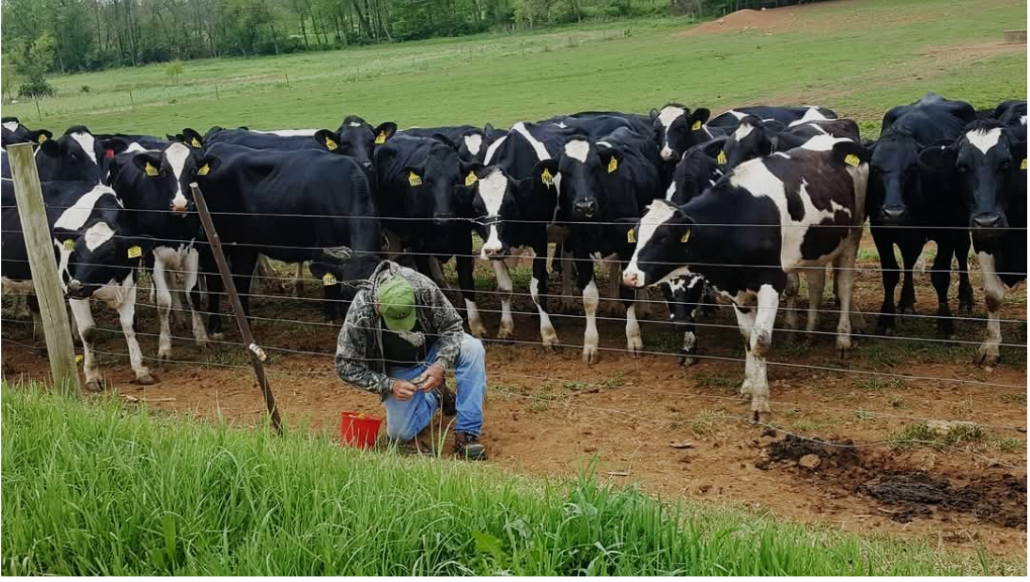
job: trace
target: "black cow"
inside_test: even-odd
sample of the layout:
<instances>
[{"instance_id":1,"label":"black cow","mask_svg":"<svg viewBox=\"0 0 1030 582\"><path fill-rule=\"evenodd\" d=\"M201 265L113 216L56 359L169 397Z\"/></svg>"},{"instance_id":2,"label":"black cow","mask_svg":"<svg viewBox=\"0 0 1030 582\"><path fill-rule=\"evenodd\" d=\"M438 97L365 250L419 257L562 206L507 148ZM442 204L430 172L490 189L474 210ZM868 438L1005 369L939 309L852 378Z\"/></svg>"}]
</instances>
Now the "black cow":
<instances>
[{"instance_id":1,"label":"black cow","mask_svg":"<svg viewBox=\"0 0 1030 582\"><path fill-rule=\"evenodd\" d=\"M805 121L834 119L838 117L836 113L829 109L817 106L752 106L731 109L708 121L709 126L731 130L736 127L743 118L749 116L754 116L764 121L774 121L786 126L798 121Z\"/></svg>"},{"instance_id":2,"label":"black cow","mask_svg":"<svg viewBox=\"0 0 1030 582\"><path fill-rule=\"evenodd\" d=\"M192 331L198 346L206 346L208 337L200 311L201 305L198 282L201 251L194 243L201 236L201 228L190 185L199 175L211 169L200 153L182 143L174 142L162 150L127 151L118 155L112 163L112 186L134 221L134 232L154 238L151 252L146 255L146 264L151 270L160 324L158 358L163 360L172 358L170 316L173 309L178 309L178 290L184 294L191 314ZM175 273L181 273L183 281L181 287L176 284Z\"/></svg>"},{"instance_id":3,"label":"black cow","mask_svg":"<svg viewBox=\"0 0 1030 582\"><path fill-rule=\"evenodd\" d=\"M37 170L41 181L87 181L96 184L106 184L108 180L108 167L115 149L124 149L124 143L117 139L102 140L97 138L84 126L72 126L60 138L43 140L36 153Z\"/></svg>"},{"instance_id":4,"label":"black cow","mask_svg":"<svg viewBox=\"0 0 1030 582\"><path fill-rule=\"evenodd\" d=\"M396 135L423 138L433 138L441 136L449 142L455 144L460 157L465 160L483 162L489 145L507 132L495 130L492 124L487 123L485 127L481 128L469 125L453 126L446 126L427 128L413 127L401 131Z\"/></svg>"},{"instance_id":5,"label":"black cow","mask_svg":"<svg viewBox=\"0 0 1030 582\"><path fill-rule=\"evenodd\" d=\"M61 282L69 301L74 321L84 347L84 366L87 390L102 391L102 382L93 349L96 331L90 305L91 299L105 302L118 312L120 324L128 345L129 359L138 383L149 384L155 382L143 361L133 326L135 307L137 266L150 245L150 240L133 236L129 218L111 188L89 182L42 182L42 191L47 210ZM3 254L0 266L5 287L13 284L16 288L31 289L31 276L12 181L2 179L3 217ZM38 303L30 299L30 308L38 312Z\"/></svg>"},{"instance_id":6,"label":"black cow","mask_svg":"<svg viewBox=\"0 0 1030 582\"><path fill-rule=\"evenodd\" d=\"M938 248L930 277L938 298L937 332L943 337L954 337L955 331L948 300L952 256L959 262L959 310L972 310L973 295L968 276L969 235L964 229L968 221L967 213L953 184L940 173L922 171L918 163L918 154L923 147L942 140L952 140L959 136L966 124L975 119L975 111L969 103L948 100L930 92L914 104L894 107L885 115L880 136L871 148L870 175L867 203L872 235L880 258L884 295L876 332L889 335L894 333L895 323L894 292L900 278L894 247L898 247L902 253L904 278L899 306L902 313L914 313L915 296L912 271L927 241L936 241Z\"/></svg>"},{"instance_id":7,"label":"black cow","mask_svg":"<svg viewBox=\"0 0 1030 582\"><path fill-rule=\"evenodd\" d=\"M629 266L624 272L624 285L637 288L659 284L687 272L698 273L733 302L748 356L741 394L750 397L755 420L763 421L769 413L765 355L771 344L772 332L781 294L786 290L789 272L805 270L808 278L823 278L826 264L838 266L841 313L836 344L842 355L851 347L851 297L854 265L864 222L864 198L868 169L866 150L854 141L820 136L791 151L745 162L697 198L681 207L655 200L635 229L636 246ZM743 225L737 229L726 224Z\"/></svg>"},{"instance_id":8,"label":"black cow","mask_svg":"<svg viewBox=\"0 0 1030 582\"><path fill-rule=\"evenodd\" d=\"M18 118L14 117L2 117L2 147L6 148L10 145L21 143L31 143L38 144L52 138L53 134L48 130L31 130L19 122Z\"/></svg>"},{"instance_id":9,"label":"black cow","mask_svg":"<svg viewBox=\"0 0 1030 582\"><path fill-rule=\"evenodd\" d=\"M920 153L920 164L944 175L949 182L954 182L962 196L962 204L969 218L973 246L980 263L988 312L987 337L976 351L976 362L989 367L997 363L1002 339L999 314L1005 295L1005 288L1014 286L1026 279L1027 263L1027 167L1026 126L1021 124L1006 126L997 120L976 121L965 128L963 134L950 144L929 146Z\"/></svg>"},{"instance_id":10,"label":"black cow","mask_svg":"<svg viewBox=\"0 0 1030 582\"><path fill-rule=\"evenodd\" d=\"M993 112L992 118L999 120L1004 125L1026 125L1027 111L1027 100L1008 100L1000 103Z\"/></svg>"},{"instance_id":11,"label":"black cow","mask_svg":"<svg viewBox=\"0 0 1030 582\"><path fill-rule=\"evenodd\" d=\"M109 144L111 152L105 151L105 156L109 158L112 157L112 153L116 155L127 150L139 151L148 150L162 150L175 140L171 140L142 134L132 134L113 133L109 134L96 134L95 137L105 143Z\"/></svg>"},{"instance_id":12,"label":"black cow","mask_svg":"<svg viewBox=\"0 0 1030 582\"><path fill-rule=\"evenodd\" d=\"M260 150L234 145L216 144L205 149L203 163L208 169L197 172L196 180L205 195L220 237L225 243L234 278L244 309L249 312L250 282L259 253L290 263L311 261L310 272L324 283L324 315L327 321L339 317L342 298L341 284L366 279L380 259L381 230L374 198L367 174L353 158L315 150L288 151ZM217 276L207 276L211 315L208 333L219 333L221 323L218 316L221 282Z\"/></svg>"}]
</instances>

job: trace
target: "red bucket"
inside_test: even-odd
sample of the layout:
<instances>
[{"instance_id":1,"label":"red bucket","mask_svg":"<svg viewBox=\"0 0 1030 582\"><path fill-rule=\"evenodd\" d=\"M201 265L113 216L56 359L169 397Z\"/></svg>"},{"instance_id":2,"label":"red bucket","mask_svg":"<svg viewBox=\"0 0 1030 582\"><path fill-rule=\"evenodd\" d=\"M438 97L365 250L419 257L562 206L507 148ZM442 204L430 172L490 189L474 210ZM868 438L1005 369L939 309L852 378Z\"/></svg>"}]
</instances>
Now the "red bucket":
<instances>
[{"instance_id":1,"label":"red bucket","mask_svg":"<svg viewBox=\"0 0 1030 582\"><path fill-rule=\"evenodd\" d=\"M367 449L371 448L375 443L382 419L378 417L356 412L341 412L341 440L342 444L356 448Z\"/></svg>"}]
</instances>

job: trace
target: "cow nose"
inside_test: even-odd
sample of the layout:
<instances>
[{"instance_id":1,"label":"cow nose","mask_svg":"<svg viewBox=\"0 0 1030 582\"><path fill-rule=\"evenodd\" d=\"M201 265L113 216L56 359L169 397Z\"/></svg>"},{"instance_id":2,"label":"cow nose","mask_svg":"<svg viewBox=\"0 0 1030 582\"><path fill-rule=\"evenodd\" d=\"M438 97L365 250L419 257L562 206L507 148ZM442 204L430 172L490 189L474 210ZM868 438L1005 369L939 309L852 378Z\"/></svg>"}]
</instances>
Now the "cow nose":
<instances>
[{"instance_id":1,"label":"cow nose","mask_svg":"<svg viewBox=\"0 0 1030 582\"><path fill-rule=\"evenodd\" d=\"M623 276L623 282L624 286L634 288L638 286L638 282L639 278L637 273L627 271Z\"/></svg>"},{"instance_id":2,"label":"cow nose","mask_svg":"<svg viewBox=\"0 0 1030 582\"><path fill-rule=\"evenodd\" d=\"M373 163L370 161L365 161L361 162L362 167L367 171L371 171L373 168Z\"/></svg>"},{"instance_id":3,"label":"cow nose","mask_svg":"<svg viewBox=\"0 0 1030 582\"><path fill-rule=\"evenodd\" d=\"M577 212L587 217L592 217L596 211L597 206L595 200L587 200L585 201L577 201L574 205Z\"/></svg>"},{"instance_id":4,"label":"cow nose","mask_svg":"<svg viewBox=\"0 0 1030 582\"><path fill-rule=\"evenodd\" d=\"M994 212L990 213L982 213L972 217L973 225L978 228L993 228L999 226L1001 222L1001 214Z\"/></svg>"},{"instance_id":5,"label":"cow nose","mask_svg":"<svg viewBox=\"0 0 1030 582\"><path fill-rule=\"evenodd\" d=\"M171 203L170 207L173 212L185 212L188 207L188 202L177 202L179 201Z\"/></svg>"},{"instance_id":6,"label":"cow nose","mask_svg":"<svg viewBox=\"0 0 1030 582\"><path fill-rule=\"evenodd\" d=\"M69 291L74 292L78 292L81 288L81 282L76 279L72 279L67 286Z\"/></svg>"},{"instance_id":7,"label":"cow nose","mask_svg":"<svg viewBox=\"0 0 1030 582\"><path fill-rule=\"evenodd\" d=\"M891 206L887 207L884 207L881 212L882 216L886 221L893 222L898 222L902 220L905 215L906 211L905 207L901 206Z\"/></svg>"},{"instance_id":8,"label":"cow nose","mask_svg":"<svg viewBox=\"0 0 1030 582\"><path fill-rule=\"evenodd\" d=\"M664 161L669 161L673 158L674 152L668 146L664 146L660 153L661 157Z\"/></svg>"}]
</instances>

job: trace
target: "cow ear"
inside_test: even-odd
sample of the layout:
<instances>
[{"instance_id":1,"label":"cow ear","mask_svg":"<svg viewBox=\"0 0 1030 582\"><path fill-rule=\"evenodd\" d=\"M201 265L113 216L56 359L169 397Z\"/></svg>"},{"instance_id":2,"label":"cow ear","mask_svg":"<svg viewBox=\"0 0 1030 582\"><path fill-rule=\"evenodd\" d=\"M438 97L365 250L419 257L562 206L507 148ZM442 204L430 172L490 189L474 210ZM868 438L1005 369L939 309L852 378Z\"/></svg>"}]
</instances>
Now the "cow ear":
<instances>
[{"instance_id":1,"label":"cow ear","mask_svg":"<svg viewBox=\"0 0 1030 582\"><path fill-rule=\"evenodd\" d=\"M689 125L692 131L699 131L708 120L711 114L710 110L706 108L700 108L693 111L689 118Z\"/></svg>"},{"instance_id":2,"label":"cow ear","mask_svg":"<svg viewBox=\"0 0 1030 582\"><path fill-rule=\"evenodd\" d=\"M781 122L776 120L767 120L762 122L762 127L768 130L775 132L783 132L787 130L787 126Z\"/></svg>"},{"instance_id":3,"label":"cow ear","mask_svg":"<svg viewBox=\"0 0 1030 582\"><path fill-rule=\"evenodd\" d=\"M141 260L145 260L156 246L157 241L154 237L146 235L138 235L124 238L126 248L124 257L131 262Z\"/></svg>"},{"instance_id":4,"label":"cow ear","mask_svg":"<svg viewBox=\"0 0 1030 582\"><path fill-rule=\"evenodd\" d=\"M393 122L383 122L373 130L374 136L374 143L377 145L381 145L393 137L397 130L397 125Z\"/></svg>"},{"instance_id":5,"label":"cow ear","mask_svg":"<svg viewBox=\"0 0 1030 582\"><path fill-rule=\"evenodd\" d=\"M605 174L614 174L618 172L623 159L622 154L616 149L602 146L598 146L597 150L602 166L605 170Z\"/></svg>"},{"instance_id":6,"label":"cow ear","mask_svg":"<svg viewBox=\"0 0 1030 582\"><path fill-rule=\"evenodd\" d=\"M199 149L204 148L204 138L195 130L191 128L184 128L181 135L183 143L184 143L192 148Z\"/></svg>"},{"instance_id":7,"label":"cow ear","mask_svg":"<svg viewBox=\"0 0 1030 582\"><path fill-rule=\"evenodd\" d=\"M920 167L928 171L941 173L950 171L955 166L957 154L950 144L934 144L925 147L920 151L917 158Z\"/></svg>"},{"instance_id":8,"label":"cow ear","mask_svg":"<svg viewBox=\"0 0 1030 582\"><path fill-rule=\"evenodd\" d=\"M472 187L479 179L479 175L485 166L481 162L474 160L469 160L459 159L459 169L462 181L466 187Z\"/></svg>"},{"instance_id":9,"label":"cow ear","mask_svg":"<svg viewBox=\"0 0 1030 582\"><path fill-rule=\"evenodd\" d=\"M492 123L488 122L484 125L483 130L484 134L488 136L492 134L492 133L496 131Z\"/></svg>"},{"instance_id":10,"label":"cow ear","mask_svg":"<svg viewBox=\"0 0 1030 582\"><path fill-rule=\"evenodd\" d=\"M432 137L437 140L453 149L458 150L458 146L447 136L441 133L434 133Z\"/></svg>"},{"instance_id":11,"label":"cow ear","mask_svg":"<svg viewBox=\"0 0 1030 582\"><path fill-rule=\"evenodd\" d=\"M61 149L60 140L58 140L47 138L41 134L42 141L37 141L40 151L49 156L56 157L60 155Z\"/></svg>"},{"instance_id":12,"label":"cow ear","mask_svg":"<svg viewBox=\"0 0 1030 582\"><path fill-rule=\"evenodd\" d=\"M659 115L659 111L655 108L652 108L649 113L650 120L653 121L657 119Z\"/></svg>"},{"instance_id":13,"label":"cow ear","mask_svg":"<svg viewBox=\"0 0 1030 582\"><path fill-rule=\"evenodd\" d=\"M120 138L109 138L101 140L101 146L105 151L105 155L110 155L111 158L112 156L124 152L128 147L128 143L124 140ZM107 152L111 152L111 154L107 154Z\"/></svg>"},{"instance_id":14,"label":"cow ear","mask_svg":"<svg viewBox=\"0 0 1030 582\"><path fill-rule=\"evenodd\" d=\"M221 161L218 157L211 155L206 155L197 162L196 169L196 176L205 176L216 170L220 167Z\"/></svg>"},{"instance_id":15,"label":"cow ear","mask_svg":"<svg viewBox=\"0 0 1030 582\"><path fill-rule=\"evenodd\" d=\"M333 131L326 129L320 129L314 134L314 139L327 150L332 152L338 150L340 146L339 143L339 137Z\"/></svg>"},{"instance_id":16,"label":"cow ear","mask_svg":"<svg viewBox=\"0 0 1030 582\"><path fill-rule=\"evenodd\" d=\"M532 176L534 180L548 187L554 186L554 177L558 175L558 161L554 159L547 159L539 162L535 165Z\"/></svg>"},{"instance_id":17,"label":"cow ear","mask_svg":"<svg viewBox=\"0 0 1030 582\"><path fill-rule=\"evenodd\" d=\"M29 134L31 141L40 144L52 139L53 135L51 131L44 129L31 131L30 130Z\"/></svg>"},{"instance_id":18,"label":"cow ear","mask_svg":"<svg viewBox=\"0 0 1030 582\"><path fill-rule=\"evenodd\" d=\"M425 174L425 168L421 166L416 166L411 165L403 167L405 168L401 171L406 178L410 187L415 188L422 186Z\"/></svg>"},{"instance_id":19,"label":"cow ear","mask_svg":"<svg viewBox=\"0 0 1030 582\"><path fill-rule=\"evenodd\" d=\"M834 144L832 151L833 158L838 162L842 162L852 167L856 167L864 163L868 163L870 157L868 150L858 143L850 141L843 141Z\"/></svg>"},{"instance_id":20,"label":"cow ear","mask_svg":"<svg viewBox=\"0 0 1030 582\"><path fill-rule=\"evenodd\" d=\"M713 140L706 143L702 148L702 152L709 157L718 160L721 153L724 159L725 155L723 152L723 147L725 143L725 138L720 140Z\"/></svg>"},{"instance_id":21,"label":"cow ear","mask_svg":"<svg viewBox=\"0 0 1030 582\"><path fill-rule=\"evenodd\" d=\"M148 177L155 177L159 175L159 170L161 162L161 154L156 152L141 152L132 157L132 161L135 166Z\"/></svg>"}]
</instances>

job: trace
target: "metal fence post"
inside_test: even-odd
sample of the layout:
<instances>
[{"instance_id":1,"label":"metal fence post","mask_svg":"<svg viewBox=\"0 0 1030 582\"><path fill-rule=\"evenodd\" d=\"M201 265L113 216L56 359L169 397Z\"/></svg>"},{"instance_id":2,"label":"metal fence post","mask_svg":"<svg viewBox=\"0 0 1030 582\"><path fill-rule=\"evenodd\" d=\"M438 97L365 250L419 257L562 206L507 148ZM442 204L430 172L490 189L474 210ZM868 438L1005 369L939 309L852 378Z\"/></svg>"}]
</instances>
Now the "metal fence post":
<instances>
[{"instance_id":1,"label":"metal fence post","mask_svg":"<svg viewBox=\"0 0 1030 582\"><path fill-rule=\"evenodd\" d=\"M11 166L16 200L35 291L39 304L53 383L64 395L79 396L79 381L68 315L55 258L55 253L31 143L11 145L7 150Z\"/></svg>"}]
</instances>

